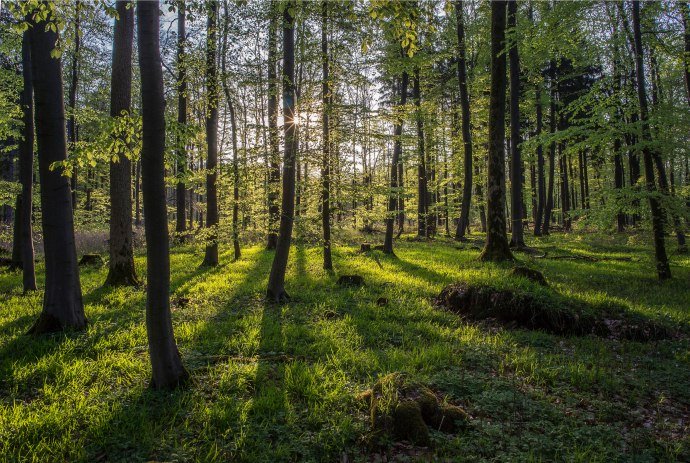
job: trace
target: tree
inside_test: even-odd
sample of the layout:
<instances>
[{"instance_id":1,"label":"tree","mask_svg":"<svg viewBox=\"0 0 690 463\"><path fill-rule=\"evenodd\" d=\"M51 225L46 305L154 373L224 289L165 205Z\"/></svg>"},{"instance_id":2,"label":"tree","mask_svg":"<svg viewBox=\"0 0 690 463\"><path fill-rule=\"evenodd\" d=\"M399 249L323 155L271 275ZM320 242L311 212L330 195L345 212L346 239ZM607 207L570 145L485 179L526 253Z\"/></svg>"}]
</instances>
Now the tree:
<instances>
[{"instance_id":1,"label":"tree","mask_svg":"<svg viewBox=\"0 0 690 463\"><path fill-rule=\"evenodd\" d=\"M455 8L457 24L458 56L457 66L460 100L460 104L462 113L462 132L464 152L464 160L463 164L464 172L464 180L462 196L460 218L457 226L455 240L463 240L469 226L469 218L472 194L472 189L473 181L472 174L473 152L471 130L471 123L470 104L468 88L466 49L463 15L463 1L457 0L455 3Z\"/></svg>"},{"instance_id":2,"label":"tree","mask_svg":"<svg viewBox=\"0 0 690 463\"><path fill-rule=\"evenodd\" d=\"M146 217L145 225L147 264L147 281L146 324L152 370L152 387L159 389L172 389L185 382L189 375L182 363L173 332L169 298L170 276L169 244L164 175L165 130L163 80L159 43L159 2L139 0L137 4L137 19L138 49L141 79L142 111L142 151L141 160L144 202Z\"/></svg>"},{"instance_id":3,"label":"tree","mask_svg":"<svg viewBox=\"0 0 690 463\"><path fill-rule=\"evenodd\" d=\"M328 1L323 1L322 6L322 19L321 42L322 64L322 96L323 114L322 119L323 137L322 141L323 147L321 174L322 204L323 254L323 269L332 271L331 243L331 237L330 222L331 218L330 207L330 139L329 115L331 104L331 95L329 78L328 23Z\"/></svg>"},{"instance_id":4,"label":"tree","mask_svg":"<svg viewBox=\"0 0 690 463\"><path fill-rule=\"evenodd\" d=\"M132 214L132 168L130 158L120 150L112 155L109 163L110 175L110 202L109 271L105 284L113 286L135 286L139 284L134 264L133 251ZM127 0L118 0L116 4L117 18L115 22L113 44L110 113L111 118L115 119L129 116L131 109L132 65L133 33L134 29L134 13ZM121 142L126 145L126 138ZM123 134L115 134L122 138Z\"/></svg>"},{"instance_id":5,"label":"tree","mask_svg":"<svg viewBox=\"0 0 690 463\"><path fill-rule=\"evenodd\" d=\"M76 113L76 106L77 92L79 80L79 63L81 43L81 31L80 27L81 19L81 0L75 0L74 33L74 47L71 65L71 76L68 97L70 112L69 118L67 124L67 130L70 146L74 151L77 140ZM73 169L71 178L72 200L72 208L76 211L77 205L77 171L76 166Z\"/></svg>"},{"instance_id":6,"label":"tree","mask_svg":"<svg viewBox=\"0 0 690 463\"><path fill-rule=\"evenodd\" d=\"M274 0L271 0L269 8L270 21L268 35L268 103L269 151L268 198L268 222L267 249L271 250L276 248L278 236L275 229L280 220L279 190L280 178L279 134L277 125L278 113L278 92L276 71L277 59L277 36L278 22Z\"/></svg>"},{"instance_id":7,"label":"tree","mask_svg":"<svg viewBox=\"0 0 690 463\"><path fill-rule=\"evenodd\" d=\"M420 72L417 66L414 71L413 80L413 93L415 108L415 115L417 130L417 140L418 168L417 172L418 182L418 196L417 201L418 205L417 212L417 237L428 237L428 231L427 222L428 206L427 201L428 197L426 159L424 139L424 127L421 104Z\"/></svg>"},{"instance_id":8,"label":"tree","mask_svg":"<svg viewBox=\"0 0 690 463\"><path fill-rule=\"evenodd\" d=\"M505 202L505 153L504 148L505 134L506 59L504 54L505 42L506 10L506 1L493 1L491 5L491 79L489 121L489 141L487 201L488 225L486 244L480 256L480 260L499 261L512 259L506 233Z\"/></svg>"},{"instance_id":9,"label":"tree","mask_svg":"<svg viewBox=\"0 0 690 463\"><path fill-rule=\"evenodd\" d=\"M282 78L283 84L284 152L283 167L282 202L279 232L276 249L268 282L267 297L276 302L284 301L290 298L284 287L285 274L291 242L294 216L295 198L296 133L295 114L295 74L294 70L295 64L294 23L293 9L297 6L291 1L283 6L283 73Z\"/></svg>"},{"instance_id":10,"label":"tree","mask_svg":"<svg viewBox=\"0 0 690 463\"><path fill-rule=\"evenodd\" d=\"M32 75L31 43L31 35L28 30L23 33L22 40L22 67L23 87L21 98L23 129L23 138L20 144L20 179L22 188L20 206L15 213L19 216L20 230L19 234L20 242L20 253L23 276L23 291L37 290L35 271L32 221L33 197L33 168L34 146L34 125L33 121L34 115Z\"/></svg>"},{"instance_id":11,"label":"tree","mask_svg":"<svg viewBox=\"0 0 690 463\"><path fill-rule=\"evenodd\" d=\"M186 134L187 116L187 83L186 70L184 60L186 36L186 8L185 1L178 2L177 19L177 63L178 69L177 79L178 101L178 130ZM186 137L178 134L177 168L178 181L176 187L176 232L180 234L184 233L186 229L186 189L184 179L187 170L186 141Z\"/></svg>"},{"instance_id":12,"label":"tree","mask_svg":"<svg viewBox=\"0 0 690 463\"><path fill-rule=\"evenodd\" d=\"M637 78L637 93L639 108L639 114L642 130L642 138L646 143L642 150L645 173L645 181L648 194L652 218L652 225L657 271L660 280L671 279L671 272L666 253L664 239L664 223L663 210L659 201L655 194L656 188L654 173L653 155L649 146L652 140L648 117L648 111L643 60L643 48L641 36L639 0L633 0L632 15L636 72Z\"/></svg>"},{"instance_id":13,"label":"tree","mask_svg":"<svg viewBox=\"0 0 690 463\"><path fill-rule=\"evenodd\" d=\"M61 163L67 159L67 141L65 135L65 116L61 58L51 56L59 39L56 29L36 20L39 11L52 11L48 2L39 2L37 10L31 13L30 26L30 47L35 109L35 122L38 154L45 264L45 288L42 313L29 332L35 334L73 329L85 329L87 322L84 311L74 235L74 224L69 181L60 168L52 170L53 163Z\"/></svg>"},{"instance_id":14,"label":"tree","mask_svg":"<svg viewBox=\"0 0 690 463\"><path fill-rule=\"evenodd\" d=\"M206 86L207 96L206 119L207 158L206 167L206 198L207 204L206 227L210 230L206 247L204 260L202 266L218 266L218 238L217 234L218 220L217 178L218 142L218 107L219 99L216 57L217 45L217 0L211 0L208 5L206 52Z\"/></svg>"},{"instance_id":15,"label":"tree","mask_svg":"<svg viewBox=\"0 0 690 463\"><path fill-rule=\"evenodd\" d=\"M510 69L510 125L511 141L510 145L511 155L511 208L512 234L510 246L522 249L525 245L522 225L523 213L522 194L523 170L521 154L520 113L520 74L517 35L517 0L509 0L508 5L508 24L512 37L509 51Z\"/></svg>"}]
</instances>

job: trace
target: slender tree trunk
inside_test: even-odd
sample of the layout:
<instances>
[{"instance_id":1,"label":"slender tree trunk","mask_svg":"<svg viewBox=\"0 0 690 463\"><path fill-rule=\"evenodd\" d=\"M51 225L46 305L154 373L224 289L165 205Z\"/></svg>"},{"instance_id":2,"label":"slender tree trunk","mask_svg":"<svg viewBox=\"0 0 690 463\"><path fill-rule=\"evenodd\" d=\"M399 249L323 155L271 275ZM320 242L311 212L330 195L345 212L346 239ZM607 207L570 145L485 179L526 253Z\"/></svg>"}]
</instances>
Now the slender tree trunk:
<instances>
[{"instance_id":1,"label":"slender tree trunk","mask_svg":"<svg viewBox=\"0 0 690 463\"><path fill-rule=\"evenodd\" d=\"M159 2L140 0L137 4L137 25L138 47L141 81L143 134L141 162L142 168L144 203L146 214L145 230L147 247L147 281L146 324L152 370L152 386L157 389L172 389L185 382L189 375L182 363L173 332L169 298L170 280L169 239L164 174L165 129L163 79L159 42Z\"/></svg>"},{"instance_id":2,"label":"slender tree trunk","mask_svg":"<svg viewBox=\"0 0 690 463\"><path fill-rule=\"evenodd\" d=\"M206 169L206 199L207 205L206 226L209 230L204 259L202 265L214 267L218 265L218 205L217 194L218 128L218 110L219 98L217 68L217 13L218 5L217 0L212 0L208 4L206 51L206 85L207 97L206 120L207 156Z\"/></svg>"},{"instance_id":3,"label":"slender tree trunk","mask_svg":"<svg viewBox=\"0 0 690 463\"><path fill-rule=\"evenodd\" d=\"M187 122L187 82L185 62L186 21L186 10L185 1L178 2L177 21L178 19L177 42L177 58L178 74L177 79L178 101L178 116L177 120L178 124L178 130L185 131ZM186 231L186 195L185 178L187 169L186 136L180 135L177 140L177 171L178 181L176 187L176 232L179 234L178 239L182 240L184 232Z\"/></svg>"},{"instance_id":4,"label":"slender tree trunk","mask_svg":"<svg viewBox=\"0 0 690 463\"><path fill-rule=\"evenodd\" d=\"M549 170L548 187L546 199L546 203L544 213L544 220L542 226L542 235L549 235L549 231L551 222L551 218L554 202L555 163L556 153L556 142L551 142L549 150ZM555 134L557 125L556 120L556 65L554 61L550 61L550 72L550 130L551 134Z\"/></svg>"},{"instance_id":5,"label":"slender tree trunk","mask_svg":"<svg viewBox=\"0 0 690 463\"><path fill-rule=\"evenodd\" d=\"M488 227L486 244L480 256L481 261L499 261L512 259L506 232L505 202L505 110L506 76L505 38L506 16L506 1L493 1L491 5L491 82L489 117L489 142L487 208L488 216Z\"/></svg>"},{"instance_id":6,"label":"slender tree trunk","mask_svg":"<svg viewBox=\"0 0 690 463\"><path fill-rule=\"evenodd\" d=\"M141 224L141 161L137 160L135 168L135 226L140 228Z\"/></svg>"},{"instance_id":7,"label":"slender tree trunk","mask_svg":"<svg viewBox=\"0 0 690 463\"><path fill-rule=\"evenodd\" d=\"M21 198L21 207L17 209L17 213L20 217L20 231L19 235L21 244L20 250L23 275L23 288L24 292L37 289L35 271L32 219L33 199L33 168L34 146L34 116L31 47L31 36L29 31L24 31L22 41L22 71L24 87L21 95L21 99L24 128L23 129L23 139L20 144L20 179L22 187Z\"/></svg>"},{"instance_id":8,"label":"slender tree trunk","mask_svg":"<svg viewBox=\"0 0 690 463\"><path fill-rule=\"evenodd\" d=\"M74 47L71 65L71 77L68 98L68 102L70 109L70 115L67 124L67 132L71 150L75 150L75 145L77 141L76 120L75 115L79 73L79 62L81 43L80 31L81 13L81 0L75 0L75 7L74 38ZM72 170L71 183L71 198L73 211L77 209L77 167L75 163Z\"/></svg>"},{"instance_id":9,"label":"slender tree trunk","mask_svg":"<svg viewBox=\"0 0 690 463\"><path fill-rule=\"evenodd\" d=\"M131 176L131 160L123 153L113 153L117 158L117 162L110 161L110 196L111 202L109 244L109 271L106 281L107 286L137 286L139 282L137 278L134 264L133 251ZM134 12L128 5L128 0L119 0L115 3L118 14L114 29L113 60L111 86L110 117L115 118L129 115L131 107L132 61L134 18Z\"/></svg>"},{"instance_id":10,"label":"slender tree trunk","mask_svg":"<svg viewBox=\"0 0 690 463\"><path fill-rule=\"evenodd\" d=\"M388 203L388 214L386 220L386 229L383 252L387 254L394 254L393 247L393 229L395 217L399 184L399 175L398 171L400 160L402 153L402 136L403 124L402 117L394 123L394 144L391 162L391 166L390 187ZM409 79L408 73L403 71L400 86L400 105L405 106L407 99L407 90Z\"/></svg>"},{"instance_id":11,"label":"slender tree trunk","mask_svg":"<svg viewBox=\"0 0 690 463\"><path fill-rule=\"evenodd\" d=\"M663 280L671 278L671 272L666 253L664 239L664 225L663 210L655 194L656 188L654 173L653 156L650 148L647 143L643 149L643 156L647 189L649 194L649 200L652 218L652 224L657 271L659 279ZM648 118L648 113L643 60L643 49L640 28L640 15L639 0L633 0L632 16L637 80L637 91L640 120L642 124L642 136L645 142L649 143L652 141Z\"/></svg>"},{"instance_id":12,"label":"slender tree trunk","mask_svg":"<svg viewBox=\"0 0 690 463\"><path fill-rule=\"evenodd\" d=\"M535 219L534 236L542 236L543 230L546 197L545 162L543 151L543 144L539 143L536 148L537 154L537 205L537 209ZM541 90L538 86L536 93L536 136L540 137L542 133L543 123L543 117L541 95Z\"/></svg>"},{"instance_id":13,"label":"slender tree trunk","mask_svg":"<svg viewBox=\"0 0 690 463\"><path fill-rule=\"evenodd\" d=\"M473 151L471 131L471 123L470 104L467 80L466 47L463 14L463 1L457 0L455 3L455 8L457 23L458 57L457 67L460 99L460 105L462 113L461 128L463 140L464 156L463 170L464 170L463 188L460 217L457 226L455 240L464 240L469 226L469 218L472 194L473 176Z\"/></svg>"},{"instance_id":14,"label":"slender tree trunk","mask_svg":"<svg viewBox=\"0 0 690 463\"><path fill-rule=\"evenodd\" d=\"M428 207L427 201L428 197L425 147L424 136L423 121L421 109L421 94L419 73L419 69L415 68L413 80L413 93L415 108L415 116L417 128L418 153L418 167L417 171L418 189L417 226L417 237L428 237L427 221Z\"/></svg>"},{"instance_id":15,"label":"slender tree trunk","mask_svg":"<svg viewBox=\"0 0 690 463\"><path fill-rule=\"evenodd\" d=\"M52 163L67 160L67 146L65 132L64 96L62 82L62 67L60 58L50 56L58 42L58 33L52 30L46 30L44 23L30 25L30 46L35 107L35 123L38 152L45 263L45 289L42 313L29 332L35 334L73 329L84 329L87 323L84 311L75 243L73 215L69 181L59 169L51 169Z\"/></svg>"},{"instance_id":16,"label":"slender tree trunk","mask_svg":"<svg viewBox=\"0 0 690 463\"><path fill-rule=\"evenodd\" d=\"M279 234L274 258L269 278L267 293L268 299L277 302L288 300L289 296L285 289L284 283L291 241L294 217L295 199L296 130L295 117L295 81L294 71L295 59L294 20L291 10L297 6L291 1L284 7L283 18L283 98L284 136L283 185L282 203Z\"/></svg>"},{"instance_id":17,"label":"slender tree trunk","mask_svg":"<svg viewBox=\"0 0 690 463\"><path fill-rule=\"evenodd\" d=\"M278 115L278 92L276 68L278 58L277 47L277 13L274 0L270 2L270 19L268 43L268 116L270 151L268 183L268 224L267 249L276 249L278 236L276 228L280 221L280 207L279 203L280 175L279 136L277 125Z\"/></svg>"},{"instance_id":18,"label":"slender tree trunk","mask_svg":"<svg viewBox=\"0 0 690 463\"><path fill-rule=\"evenodd\" d=\"M326 270L332 270L330 216L330 137L329 117L331 97L329 75L330 68L328 44L328 1L322 1L322 21L321 42L322 64L322 96L323 114L322 119L323 137L322 141L323 145L323 149L321 173L321 186L322 188L321 203L323 238L323 268Z\"/></svg>"},{"instance_id":19,"label":"slender tree trunk","mask_svg":"<svg viewBox=\"0 0 690 463\"><path fill-rule=\"evenodd\" d=\"M398 185L397 202L398 200L397 213L398 230L396 238L400 237L404 231L405 219L405 193L404 189L405 181L405 169L404 162L401 158L398 164Z\"/></svg>"},{"instance_id":20,"label":"slender tree trunk","mask_svg":"<svg viewBox=\"0 0 690 463\"><path fill-rule=\"evenodd\" d=\"M508 27L512 32L512 38L509 51L510 69L510 119L511 141L510 147L511 151L511 207L512 233L510 246L520 248L525 246L522 222L523 218L522 189L523 183L521 151L520 118L519 104L520 98L520 76L516 21L517 11L517 0L511 0L508 4Z\"/></svg>"},{"instance_id":21,"label":"slender tree trunk","mask_svg":"<svg viewBox=\"0 0 690 463\"><path fill-rule=\"evenodd\" d=\"M224 0L224 15L223 44L221 52L221 79L230 115L232 134L233 161L233 201L232 224L232 235L234 254L234 260L238 260L241 256L241 251L239 241L239 233L238 229L239 217L239 187L240 181L238 155L236 114L234 102L228 85L226 67L227 42L230 22L228 8L228 1Z\"/></svg>"}]
</instances>

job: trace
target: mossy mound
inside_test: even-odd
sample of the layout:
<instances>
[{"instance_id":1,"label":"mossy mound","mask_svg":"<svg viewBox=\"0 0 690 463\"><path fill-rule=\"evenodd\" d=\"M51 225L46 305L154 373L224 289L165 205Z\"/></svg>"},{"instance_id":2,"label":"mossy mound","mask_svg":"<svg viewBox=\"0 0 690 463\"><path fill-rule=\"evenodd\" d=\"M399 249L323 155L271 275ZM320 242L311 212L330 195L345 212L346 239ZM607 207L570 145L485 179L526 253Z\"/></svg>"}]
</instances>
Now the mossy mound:
<instances>
[{"instance_id":1,"label":"mossy mound","mask_svg":"<svg viewBox=\"0 0 690 463\"><path fill-rule=\"evenodd\" d=\"M469 420L469 416L461 407L441 402L433 391L427 387L409 380L406 375L399 373L392 373L380 378L376 383L373 388L360 395L360 399L368 404L373 442L378 443L389 441L408 441L416 445L427 447L431 445L429 429L436 430L448 433L453 433L466 426Z\"/></svg>"},{"instance_id":2,"label":"mossy mound","mask_svg":"<svg viewBox=\"0 0 690 463\"><path fill-rule=\"evenodd\" d=\"M105 262L102 257L98 254L84 254L80 260L79 263L80 266L103 266Z\"/></svg>"},{"instance_id":3,"label":"mossy mound","mask_svg":"<svg viewBox=\"0 0 690 463\"><path fill-rule=\"evenodd\" d=\"M511 275L513 276L525 278L528 280L536 283L543 286L549 286L543 274L537 270L532 269L528 267L522 266L518 266L511 271Z\"/></svg>"},{"instance_id":4,"label":"mossy mound","mask_svg":"<svg viewBox=\"0 0 690 463\"><path fill-rule=\"evenodd\" d=\"M356 287L365 285L364 278L359 275L342 275L338 278L337 283L338 285L348 287Z\"/></svg>"},{"instance_id":5,"label":"mossy mound","mask_svg":"<svg viewBox=\"0 0 690 463\"><path fill-rule=\"evenodd\" d=\"M494 320L510 327L514 326L531 330L539 330L559 335L592 335L611 338L638 341L650 341L670 338L675 334L671 328L639 314L629 311L626 307L619 305L595 305L569 299L553 291L532 293L521 290L504 289L488 285L470 284L461 282L446 286L437 297L435 301L441 307L471 320Z\"/></svg>"}]
</instances>

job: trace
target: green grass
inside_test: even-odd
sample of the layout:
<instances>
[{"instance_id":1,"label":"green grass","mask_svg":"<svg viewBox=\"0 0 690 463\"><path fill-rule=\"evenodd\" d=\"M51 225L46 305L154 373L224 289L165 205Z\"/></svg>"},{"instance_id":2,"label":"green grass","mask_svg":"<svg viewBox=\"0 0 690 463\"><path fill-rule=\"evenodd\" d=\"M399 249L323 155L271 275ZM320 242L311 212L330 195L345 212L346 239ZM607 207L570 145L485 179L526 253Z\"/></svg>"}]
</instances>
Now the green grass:
<instances>
[{"instance_id":1,"label":"green grass","mask_svg":"<svg viewBox=\"0 0 690 463\"><path fill-rule=\"evenodd\" d=\"M361 256L352 246L334 249L335 275L322 271L320 249L300 246L291 250L287 288L293 300L279 307L262 300L273 255L257 246L243 250L243 259L233 263L228 246L217 269L198 269L203 253L194 247L176 248L172 255L173 320L180 351L193 379L188 387L170 394L148 390L149 370L144 319L145 296L143 290L101 288L106 269L82 269L82 282L90 325L87 331L34 338L24 335L41 309L41 293L21 295L19 274L0 273L0 461L339 461L345 453L352 462L374 458L367 446L367 412L355 397L386 373L401 371L466 408L472 417L470 429L454 435L432 432L433 457L441 461L688 461L690 457L690 343L687 337L651 343L622 342L591 337L559 337L543 333L464 323L456 316L433 307L431 300L447 284L459 280L538 289L527 282L508 277L509 266L479 264L477 249L443 240L427 244L402 240L396 243L396 259L377 253ZM636 236L573 235L555 236L530 243L553 255L580 254L598 257L600 261L536 259L520 253L517 258L545 273L553 288L565 297L591 303L618 303L653 319L670 319L685 331L690 322L690 258L673 256L673 281L657 283L650 249ZM362 274L367 284L362 288L342 288L336 285L337 274ZM400 461L430 456L396 447L390 456ZM144 257L137 257L138 273L145 274ZM380 296L390 300L383 308L375 303ZM605 259L631 257L630 261Z\"/></svg>"}]
</instances>

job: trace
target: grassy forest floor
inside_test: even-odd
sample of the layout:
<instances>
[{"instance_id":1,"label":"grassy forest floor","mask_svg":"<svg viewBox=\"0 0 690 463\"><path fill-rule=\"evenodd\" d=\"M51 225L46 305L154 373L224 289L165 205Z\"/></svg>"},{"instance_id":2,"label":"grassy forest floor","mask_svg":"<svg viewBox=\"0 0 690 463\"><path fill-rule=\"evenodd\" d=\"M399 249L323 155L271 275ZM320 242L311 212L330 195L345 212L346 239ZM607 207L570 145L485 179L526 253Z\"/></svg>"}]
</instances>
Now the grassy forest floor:
<instances>
[{"instance_id":1,"label":"grassy forest floor","mask_svg":"<svg viewBox=\"0 0 690 463\"><path fill-rule=\"evenodd\" d=\"M22 296L20 274L3 271L0 281L0 461L381 461L383 454L371 446L368 409L356 396L389 372L404 372L470 413L469 427L453 435L432 431L433 451L398 443L388 449L387 461L636 461L690 461L690 257L672 256L673 281L657 283L647 235L557 235L528 243L548 252L546 259L517 253L520 261L543 272L554 290L574 302L618 303L655 320L670 320L681 332L671 340L641 343L593 337L564 337L484 323L465 323L458 316L435 307L432 300L446 284L457 281L501 283L538 291L534 284L509 276L510 265L479 264L476 242L460 244L442 238L432 242L396 241L396 257L358 253L355 246L334 249L335 275L322 271L320 248L296 247L291 252L287 286L292 302L281 306L266 303L263 297L273 254L258 246L244 249L242 259L233 263L228 245L217 269L198 268L204 254L198 247L179 247L172 250L172 300L175 331L182 356L194 380L184 389L171 393L148 390L149 369L144 318L144 290L102 288L107 268L82 268L82 283L90 326L87 331L34 338L24 335L41 309L41 292ZM340 274L362 274L367 285L359 288L340 287L335 282ZM145 257L137 256L138 274L145 274ZM381 296L389 300L383 307L376 303Z\"/></svg>"}]
</instances>

